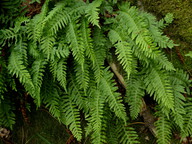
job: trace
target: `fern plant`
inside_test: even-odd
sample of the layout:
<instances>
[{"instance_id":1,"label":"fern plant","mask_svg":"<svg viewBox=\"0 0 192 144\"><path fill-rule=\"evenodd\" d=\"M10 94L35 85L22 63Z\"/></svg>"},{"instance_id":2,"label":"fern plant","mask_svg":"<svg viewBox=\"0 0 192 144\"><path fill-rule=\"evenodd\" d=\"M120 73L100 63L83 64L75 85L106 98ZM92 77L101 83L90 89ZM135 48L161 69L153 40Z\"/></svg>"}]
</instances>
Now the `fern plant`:
<instances>
[{"instance_id":1,"label":"fern plant","mask_svg":"<svg viewBox=\"0 0 192 144\"><path fill-rule=\"evenodd\" d=\"M148 94L156 101L157 105L155 116L159 119L155 122L157 142L161 144L166 144L170 142L173 124L180 133L182 137L186 137L191 135L192 131L190 126L192 125L190 114L191 100L187 100L183 95L186 91L189 95L189 86L190 82L187 74L180 70L176 70L172 64L167 58L162 50L165 48L172 48L176 45L165 35L163 35L162 29L172 21L173 17L170 13L163 19L159 21L151 14L141 11L127 2L95 0L91 2L88 1L74 0L57 1L45 0L40 13L30 17L22 16L17 16L13 21L13 25L9 24L5 27L1 28L0 34L1 53L5 52L6 55L1 54L0 73L0 117L0 125L6 126L12 128L15 121L15 116L13 112L15 101L8 92L26 93L32 97L38 109L42 104L48 108L51 114L63 124L67 126L78 141L82 141L85 136L90 137L92 142L96 144L103 143L117 143L130 144L139 143L139 138L137 132L130 124L132 120L138 118L143 106L143 97ZM120 72L125 82L126 90L125 95L119 91L118 82L114 79ZM110 67L109 62L119 66L120 70L113 73ZM82 125L82 114L86 124Z\"/></svg>"}]
</instances>

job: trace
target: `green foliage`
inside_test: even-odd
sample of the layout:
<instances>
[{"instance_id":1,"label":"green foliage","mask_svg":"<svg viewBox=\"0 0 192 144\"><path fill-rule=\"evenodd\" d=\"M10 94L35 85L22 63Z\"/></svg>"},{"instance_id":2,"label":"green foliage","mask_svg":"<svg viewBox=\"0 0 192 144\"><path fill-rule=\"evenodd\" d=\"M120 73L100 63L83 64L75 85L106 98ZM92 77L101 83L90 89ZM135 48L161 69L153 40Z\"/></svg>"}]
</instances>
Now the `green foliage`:
<instances>
[{"instance_id":1,"label":"green foliage","mask_svg":"<svg viewBox=\"0 0 192 144\"><path fill-rule=\"evenodd\" d=\"M191 134L191 117L184 114L191 113L183 95L186 90L189 94L189 77L182 71L176 70L164 54L162 48L172 48L176 45L167 36L163 35L162 29L172 21L172 15L167 15L162 21L157 21L153 15L141 11L127 3L123 2L95 0L91 2L75 1L52 1L46 0L43 5L41 12L30 18L23 16L13 20L13 26L10 24L0 29L0 36L1 52L6 51L6 56L1 54L2 63L0 63L0 96L0 117L0 125L6 126L12 128L15 118L12 107L17 99L12 97L13 101L9 101L10 96L5 95L6 90L19 94L27 93L32 97L37 107L44 105L55 118L61 123L67 126L77 140L82 141L90 135L92 144L109 143L117 143L130 144L139 143L137 132L130 125L130 120L129 115L133 119L137 118L142 108L142 97L149 94L157 103L158 107L156 116L159 117L156 123L158 143L165 144L169 143L171 136L171 123L176 124L179 131L183 133L187 136ZM120 90L118 81L109 67L107 62L114 57L116 65L120 65L122 75L126 77L126 92L125 97ZM3 71L7 71L7 80L3 78ZM187 130L183 129L186 124ZM11 80L17 83L12 84ZM11 88L7 85L13 85Z\"/></svg>"}]
</instances>

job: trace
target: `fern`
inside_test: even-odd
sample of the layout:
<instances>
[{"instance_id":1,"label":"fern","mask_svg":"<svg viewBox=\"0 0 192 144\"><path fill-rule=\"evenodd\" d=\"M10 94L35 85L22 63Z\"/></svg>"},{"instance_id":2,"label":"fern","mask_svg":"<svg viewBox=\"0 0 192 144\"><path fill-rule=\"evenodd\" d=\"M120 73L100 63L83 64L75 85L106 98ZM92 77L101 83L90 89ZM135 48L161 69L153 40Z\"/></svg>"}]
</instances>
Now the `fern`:
<instances>
[{"instance_id":1,"label":"fern","mask_svg":"<svg viewBox=\"0 0 192 144\"><path fill-rule=\"evenodd\" d=\"M121 104L122 100L119 93L116 92L117 88L116 89L115 85L111 79L112 79L112 74L108 72L108 69L105 69L104 71L104 75L102 79L101 80L100 84L100 88L102 91L105 96L106 94L106 100L109 104L109 107L115 112L116 116L120 118L126 122L126 117L125 108L123 104L122 103Z\"/></svg>"},{"instance_id":2,"label":"fern","mask_svg":"<svg viewBox=\"0 0 192 144\"><path fill-rule=\"evenodd\" d=\"M94 1L87 6L85 10L86 16L87 17L88 17L89 22L93 23L92 24L97 26L100 27L99 25L99 21L98 18L99 20L99 15L98 11L99 11L98 7L101 5L102 1L103 0L96 0Z\"/></svg>"},{"instance_id":3,"label":"fern","mask_svg":"<svg viewBox=\"0 0 192 144\"><path fill-rule=\"evenodd\" d=\"M116 43L115 45L116 49L116 54L118 55L117 57L120 62L122 65L124 69L127 73L128 77L129 77L132 71L132 51L129 43L125 42L117 32L113 30L110 30L109 35L109 39L110 37L111 41L113 44Z\"/></svg>"},{"instance_id":4,"label":"fern","mask_svg":"<svg viewBox=\"0 0 192 144\"><path fill-rule=\"evenodd\" d=\"M106 141L104 137L102 135L102 122L104 110L104 105L105 97L103 97L99 91L95 89L96 90L92 90L92 94L91 92L90 94L95 96L91 98L90 105L90 118L88 118L89 123L89 127L92 127L92 131L93 131L91 135L93 140L92 139L92 143L96 144L101 143L105 143Z\"/></svg>"},{"instance_id":5,"label":"fern","mask_svg":"<svg viewBox=\"0 0 192 144\"><path fill-rule=\"evenodd\" d=\"M142 79L141 80L137 79L133 79L127 82L129 84L127 85L131 85L127 88L127 94L126 96L127 102L130 106L130 114L131 118L135 119L137 118L139 113L140 113L142 106L142 99L140 99L144 96L145 92L144 94L144 89L142 88L143 84Z\"/></svg>"},{"instance_id":6,"label":"fern","mask_svg":"<svg viewBox=\"0 0 192 144\"><path fill-rule=\"evenodd\" d=\"M117 124L118 124L117 131L118 137L120 141L119 142L123 144L135 144L139 143L137 139L138 139L138 136L134 129L132 127L128 127L124 125L123 124L120 120Z\"/></svg>"},{"instance_id":7,"label":"fern","mask_svg":"<svg viewBox=\"0 0 192 144\"><path fill-rule=\"evenodd\" d=\"M173 93L170 83L166 74L162 69L161 72L158 68L154 67L149 70L151 71L147 71L147 76L144 80L144 84L145 82L147 92L152 96L154 93L154 98L159 104L163 104L166 107L170 109L173 109L174 106ZM159 83L156 83L157 82Z\"/></svg>"},{"instance_id":8,"label":"fern","mask_svg":"<svg viewBox=\"0 0 192 144\"><path fill-rule=\"evenodd\" d=\"M43 78L44 69L46 64L46 60L45 62L44 59L37 59L33 62L32 67L32 73L31 71L32 75L32 80L34 85L35 93L35 98L37 102L37 105L40 106L40 101L41 103L40 96L40 89L42 84Z\"/></svg>"},{"instance_id":9,"label":"fern","mask_svg":"<svg viewBox=\"0 0 192 144\"><path fill-rule=\"evenodd\" d=\"M191 138L192 132L192 128L191 130L192 126L192 118L191 113L192 115L191 107L192 109L191 101L190 99L186 105L185 109L186 113L184 117L184 127L183 125L184 129L181 134L182 134L182 137L185 137L190 136Z\"/></svg>"},{"instance_id":10,"label":"fern","mask_svg":"<svg viewBox=\"0 0 192 144\"><path fill-rule=\"evenodd\" d=\"M191 82L188 75L181 70L177 70L168 59L163 52L163 48L172 48L176 45L167 36L163 35L163 30L172 20L173 16L169 14L159 21L151 14L141 11L127 2L113 0L105 1L101 0L85 1L74 0L56 1L45 0L41 9L41 12L30 17L26 17L20 10L21 0L11 1L2 0L0 19L2 22L2 26L0 30L0 67L0 125L6 126L12 128L15 122L15 118L13 105L17 105L17 98L27 93L32 97L37 108L44 104L49 111L59 122L67 126L77 140L83 143L86 138L90 137L91 143L119 143L128 144L139 143L139 139L135 130L130 125L129 117L140 120L139 114L143 107L144 100L141 98L147 95L153 97L155 105L157 106L156 115L158 119L156 123L157 137L157 143L170 143L171 133L175 131L170 125L174 125L177 131L184 137L190 136L192 132L191 125L191 101L184 97L183 94L190 94L190 87ZM16 96L9 98L13 91ZM9 9L11 11L6 14ZM107 66L111 65L111 69Z\"/></svg>"},{"instance_id":11,"label":"fern","mask_svg":"<svg viewBox=\"0 0 192 144\"><path fill-rule=\"evenodd\" d=\"M33 95L34 86L32 81L31 76L29 72L25 66L24 65L22 59L20 55L17 51L12 51L12 52L9 58L9 62L8 69L10 73L10 74L15 75L16 75L17 78L19 78L19 80L25 87L28 92Z\"/></svg>"},{"instance_id":12,"label":"fern","mask_svg":"<svg viewBox=\"0 0 192 144\"><path fill-rule=\"evenodd\" d=\"M0 104L0 117L1 117L0 121L0 125L2 125L6 127L10 127L8 128L13 129L13 125L15 124L15 115L12 110L13 110L13 108L10 104L10 101L6 99L5 101L1 101Z\"/></svg>"},{"instance_id":13,"label":"fern","mask_svg":"<svg viewBox=\"0 0 192 144\"><path fill-rule=\"evenodd\" d=\"M156 114L158 117L158 119L155 124L157 131L157 139L158 137L157 143L160 144L168 144L170 142L171 136L171 128L170 123L164 114L160 112L157 112Z\"/></svg>"},{"instance_id":14,"label":"fern","mask_svg":"<svg viewBox=\"0 0 192 144\"><path fill-rule=\"evenodd\" d=\"M79 30L78 31L79 24L75 24L74 20L73 22L72 20L70 24L69 22L69 25L67 29L68 29L66 37L67 37L69 44L70 42L70 47L72 51L72 53L77 62L82 65L83 62L84 64L84 46L83 48L81 41L80 42L81 37L80 39L81 36Z\"/></svg>"},{"instance_id":15,"label":"fern","mask_svg":"<svg viewBox=\"0 0 192 144\"><path fill-rule=\"evenodd\" d=\"M75 137L76 137L79 142L82 138L82 132L80 124L80 115L79 111L76 107L74 103L73 103L68 95L64 96L64 98L65 98L63 102L64 102L64 107L66 119L66 125L70 127L69 128L72 132L74 136Z\"/></svg>"}]
</instances>

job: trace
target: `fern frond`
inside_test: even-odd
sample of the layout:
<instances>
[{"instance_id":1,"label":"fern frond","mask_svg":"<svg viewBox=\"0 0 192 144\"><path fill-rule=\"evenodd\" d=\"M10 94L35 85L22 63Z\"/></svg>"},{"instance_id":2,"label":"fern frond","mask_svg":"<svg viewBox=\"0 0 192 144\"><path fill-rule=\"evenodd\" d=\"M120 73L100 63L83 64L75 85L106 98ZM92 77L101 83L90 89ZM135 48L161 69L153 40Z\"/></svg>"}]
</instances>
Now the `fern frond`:
<instances>
[{"instance_id":1,"label":"fern frond","mask_svg":"<svg viewBox=\"0 0 192 144\"><path fill-rule=\"evenodd\" d=\"M162 20L162 26L160 26L158 21L156 20L155 16L152 15L152 14L144 12L143 12L139 14L146 18L148 24L148 28L151 34L151 35L156 43L157 43L160 48L174 48L172 47L176 46L170 38L169 38L165 35L163 35L163 33L161 29L160 28L165 26L164 22Z\"/></svg>"},{"instance_id":2,"label":"fern frond","mask_svg":"<svg viewBox=\"0 0 192 144\"><path fill-rule=\"evenodd\" d=\"M109 106L111 109L116 115L116 116L120 118L126 122L127 117L125 112L125 108L123 104L122 105L122 100L120 95L121 94L115 91L117 91L117 87L115 85L114 81L112 80L113 74L108 71L108 69L105 69L104 72L103 77L100 82L99 88L102 92L107 97L106 100L109 105Z\"/></svg>"},{"instance_id":3,"label":"fern frond","mask_svg":"<svg viewBox=\"0 0 192 144\"><path fill-rule=\"evenodd\" d=\"M13 43L13 42L17 43L18 35L19 34L15 33L13 28L8 28L10 29L1 29L0 32L0 37L1 41L0 39L0 45L3 46L5 45L8 40L8 43L9 45Z\"/></svg>"},{"instance_id":4,"label":"fern frond","mask_svg":"<svg viewBox=\"0 0 192 144\"><path fill-rule=\"evenodd\" d=\"M170 63L168 59L165 55L164 56L162 52L158 52L155 60L154 60L159 66L159 67L169 71L173 71L174 70L175 72L175 69L172 63L171 62Z\"/></svg>"},{"instance_id":5,"label":"fern frond","mask_svg":"<svg viewBox=\"0 0 192 144\"><path fill-rule=\"evenodd\" d=\"M75 66L76 78L76 80L80 87L81 88L84 90L85 93L86 91L87 90L89 85L88 86L90 78L89 77L89 66L86 60L85 63L83 64L83 68L82 70L82 66L77 63Z\"/></svg>"},{"instance_id":6,"label":"fern frond","mask_svg":"<svg viewBox=\"0 0 192 144\"><path fill-rule=\"evenodd\" d=\"M45 26L44 18L45 20L48 10L48 8L49 0L45 0L45 1L41 9L41 13L37 15L35 15L33 19L31 19L30 23L28 23L26 27L27 31L28 36L27 34L27 36L29 40L33 40L33 42L35 42L39 41L43 33L43 30Z\"/></svg>"},{"instance_id":7,"label":"fern frond","mask_svg":"<svg viewBox=\"0 0 192 144\"><path fill-rule=\"evenodd\" d=\"M128 34L132 35L131 36L131 39L135 41L136 45L138 45L143 52L144 53L146 53L146 56L154 59L155 57L153 53L153 50L157 49L156 48L155 44L149 34L149 32L147 28L147 26L143 18L143 17L140 16L137 9L135 7L131 7L127 10L123 9L120 11L119 10L119 14L117 18L118 20L119 18L121 23L122 21L122 24L126 25L127 30Z\"/></svg>"},{"instance_id":8,"label":"fern frond","mask_svg":"<svg viewBox=\"0 0 192 144\"><path fill-rule=\"evenodd\" d=\"M29 19L26 17L18 17L15 21L14 30L16 34L19 30L20 30L22 26L20 25L24 23L26 25L27 22L29 22Z\"/></svg>"},{"instance_id":9,"label":"fern frond","mask_svg":"<svg viewBox=\"0 0 192 144\"><path fill-rule=\"evenodd\" d=\"M139 143L138 138L138 136L135 130L134 129L134 128L126 126L120 121L118 122L117 123L117 127L116 125L117 129L117 133L119 141L119 143L126 144L137 144Z\"/></svg>"},{"instance_id":10,"label":"fern frond","mask_svg":"<svg viewBox=\"0 0 192 144\"><path fill-rule=\"evenodd\" d=\"M32 73L32 79L35 89L34 94L35 92L35 98L37 102L37 106L40 106L41 99L40 98L40 90L42 83L44 74L43 74L45 70L45 67L47 63L43 58L39 59L36 59L33 63L31 68L32 70L31 75Z\"/></svg>"},{"instance_id":11,"label":"fern frond","mask_svg":"<svg viewBox=\"0 0 192 144\"><path fill-rule=\"evenodd\" d=\"M108 33L110 40L111 38L111 42L113 43L117 42L114 46L116 47L116 51L114 52L118 55L117 57L120 62L121 65L122 63L123 68L127 73L128 79L132 71L132 51L129 43L128 43L124 41L123 40L119 34L114 30L110 30L109 35Z\"/></svg>"},{"instance_id":12,"label":"fern frond","mask_svg":"<svg viewBox=\"0 0 192 144\"><path fill-rule=\"evenodd\" d=\"M189 75L181 69L176 69L176 71L169 72L169 77L171 81L175 84L179 84L185 87L188 93L190 90L188 88L190 84L190 82Z\"/></svg>"},{"instance_id":13,"label":"fern frond","mask_svg":"<svg viewBox=\"0 0 192 144\"><path fill-rule=\"evenodd\" d=\"M55 38L52 36L45 36L47 37L43 37L41 41L41 47L40 48L42 51L46 56L48 60L52 58L51 55L52 57L53 51L53 47L55 43Z\"/></svg>"},{"instance_id":14,"label":"fern frond","mask_svg":"<svg viewBox=\"0 0 192 144\"><path fill-rule=\"evenodd\" d=\"M81 28L82 38L83 44L85 51L86 56L93 62L93 65L96 61L96 59L95 54L93 50L92 40L90 35L91 29L87 26L89 26L87 21L84 19L82 19L81 22Z\"/></svg>"},{"instance_id":15,"label":"fern frond","mask_svg":"<svg viewBox=\"0 0 192 144\"><path fill-rule=\"evenodd\" d=\"M26 90L32 94L34 89L34 86L32 81L31 76L29 72L25 66L23 62L22 57L17 51L13 50L11 53L11 54L9 58L8 71L9 69L10 74L15 75L18 79L19 77L19 81L24 85Z\"/></svg>"},{"instance_id":16,"label":"fern frond","mask_svg":"<svg viewBox=\"0 0 192 144\"><path fill-rule=\"evenodd\" d=\"M63 102L64 108L66 119L66 125L69 126L70 131L71 131L75 138L77 138L77 139L79 142L82 138L82 131L80 121L80 115L79 111L75 105L72 101L69 95L65 95L64 97L64 101Z\"/></svg>"},{"instance_id":17,"label":"fern frond","mask_svg":"<svg viewBox=\"0 0 192 144\"><path fill-rule=\"evenodd\" d=\"M142 98L145 94L143 87L143 83L142 79L133 79L127 82L128 85L126 91L127 89L126 96L127 102L130 107L130 115L132 119L136 119L137 118L139 113L140 113L142 106Z\"/></svg>"},{"instance_id":18,"label":"fern frond","mask_svg":"<svg viewBox=\"0 0 192 144\"><path fill-rule=\"evenodd\" d=\"M58 82L59 80L60 84L64 90L68 90L66 88L67 81L66 83L66 71L67 67L66 64L66 60L65 59L61 59L58 63L57 68L57 77L56 75Z\"/></svg>"},{"instance_id":19,"label":"fern frond","mask_svg":"<svg viewBox=\"0 0 192 144\"><path fill-rule=\"evenodd\" d=\"M92 130L93 131L91 135L92 141L93 144L97 144L100 143L98 144L106 143L105 137L103 137L102 132L102 125L103 113L105 97L103 97L99 91L99 90L94 89L96 90L93 90L91 94L92 99L91 97L90 112L90 117L88 118L89 124Z\"/></svg>"},{"instance_id":20,"label":"fern frond","mask_svg":"<svg viewBox=\"0 0 192 144\"><path fill-rule=\"evenodd\" d=\"M61 110L59 108L61 99L59 94L58 91L59 89L58 88L54 83L50 75L46 74L45 77L45 78L42 84L41 91L41 96L42 102L47 106L45 107L49 108L50 113L56 118L60 121L61 115Z\"/></svg>"},{"instance_id":21,"label":"fern frond","mask_svg":"<svg viewBox=\"0 0 192 144\"><path fill-rule=\"evenodd\" d=\"M86 114L88 111L88 100L87 100L84 92L82 91L80 86L76 80L76 78L72 75L70 75L68 87L69 87L68 89L68 93L70 96L73 102L78 106L80 110L83 110Z\"/></svg>"},{"instance_id":22,"label":"fern frond","mask_svg":"<svg viewBox=\"0 0 192 144\"><path fill-rule=\"evenodd\" d=\"M146 88L147 92L152 96L154 95L154 99L160 104L162 104L166 107L170 109L173 109L174 105L174 101L172 88L171 87L170 82L167 75L164 70L160 70L160 69L154 66L153 67L149 67L151 68L147 70L147 75L144 79L144 81Z\"/></svg>"},{"instance_id":23,"label":"fern frond","mask_svg":"<svg viewBox=\"0 0 192 144\"><path fill-rule=\"evenodd\" d=\"M184 126L183 128L184 120L184 115L186 114L185 109L185 102L186 100L184 96L183 97L183 93L185 93L184 87L180 85L177 83L178 84L174 83L176 84L172 84L173 93L174 97L174 101L175 105L174 106L174 110L171 114L173 117L173 119L177 125L178 125L181 130L183 130Z\"/></svg>"},{"instance_id":24,"label":"fern frond","mask_svg":"<svg viewBox=\"0 0 192 144\"><path fill-rule=\"evenodd\" d=\"M91 3L89 4L88 5L85 10L86 16L88 19L88 21L94 25L98 26L100 29L99 20L99 15L98 11L100 10L97 8L101 5L102 1L103 0L96 0Z\"/></svg>"},{"instance_id":25,"label":"fern frond","mask_svg":"<svg viewBox=\"0 0 192 144\"><path fill-rule=\"evenodd\" d=\"M170 142L171 137L172 133L171 132L171 128L170 123L166 117L162 112L158 112L155 114L159 117L158 119L155 123L157 135L157 139L158 137L157 142L159 144L169 144Z\"/></svg>"},{"instance_id":26,"label":"fern frond","mask_svg":"<svg viewBox=\"0 0 192 144\"><path fill-rule=\"evenodd\" d=\"M50 64L50 70L52 73L54 80L57 79L57 80L60 84L61 87L66 91L67 91L66 87L67 83L66 78L66 70L67 68L66 63L66 59L55 59L51 61Z\"/></svg>"},{"instance_id":27,"label":"fern frond","mask_svg":"<svg viewBox=\"0 0 192 144\"><path fill-rule=\"evenodd\" d=\"M183 125L184 128L181 134L182 134L182 137L192 136L192 106L191 99L186 105L185 109L186 113L184 116L184 127Z\"/></svg>"},{"instance_id":28,"label":"fern frond","mask_svg":"<svg viewBox=\"0 0 192 144\"><path fill-rule=\"evenodd\" d=\"M74 23L76 22L71 21L69 24L68 29L67 27L67 32L66 37L69 43L70 43L70 47L72 51L72 53L75 59L78 63L82 65L84 62L84 47L82 46L81 35L79 29L78 31L79 25L79 24Z\"/></svg>"},{"instance_id":29,"label":"fern frond","mask_svg":"<svg viewBox=\"0 0 192 144\"><path fill-rule=\"evenodd\" d=\"M13 125L15 124L15 115L12 110L13 110L13 106L12 108L8 99L6 99L1 102L0 103L0 117L1 117L0 121L0 125L2 126L9 127L11 129L13 129Z\"/></svg>"},{"instance_id":30,"label":"fern frond","mask_svg":"<svg viewBox=\"0 0 192 144\"><path fill-rule=\"evenodd\" d=\"M46 36L47 34L48 33L54 35L61 29L65 27L70 21L70 16L68 14L69 12L65 10L66 2L57 2L55 6L48 14L43 20L41 24L42 25L43 25L44 30Z\"/></svg>"}]
</instances>

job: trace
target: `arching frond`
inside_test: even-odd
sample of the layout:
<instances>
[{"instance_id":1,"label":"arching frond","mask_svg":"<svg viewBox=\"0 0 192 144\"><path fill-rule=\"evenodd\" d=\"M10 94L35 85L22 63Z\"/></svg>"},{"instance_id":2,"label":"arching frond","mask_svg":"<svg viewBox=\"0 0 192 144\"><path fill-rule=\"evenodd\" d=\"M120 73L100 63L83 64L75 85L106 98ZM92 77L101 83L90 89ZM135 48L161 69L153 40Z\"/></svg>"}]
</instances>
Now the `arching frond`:
<instances>
[{"instance_id":1,"label":"arching frond","mask_svg":"<svg viewBox=\"0 0 192 144\"><path fill-rule=\"evenodd\" d=\"M137 144L139 143L138 138L138 136L135 130L134 129L134 128L127 126L125 126L120 120L117 124L117 132L118 136L117 134L119 141L119 143L126 144Z\"/></svg>"},{"instance_id":2,"label":"arching frond","mask_svg":"<svg viewBox=\"0 0 192 144\"><path fill-rule=\"evenodd\" d=\"M98 11L99 11L98 7L101 5L102 1L103 0L96 0L91 3L89 4L88 5L85 10L86 16L88 19L88 21L92 23L92 24L97 26L100 27L99 22L99 15Z\"/></svg>"},{"instance_id":3,"label":"arching frond","mask_svg":"<svg viewBox=\"0 0 192 144\"><path fill-rule=\"evenodd\" d=\"M126 117L125 108L123 104L122 105L122 100L120 96L120 93L116 92L117 88L116 86L115 88L115 84L112 79L113 76L112 73L109 72L107 68L106 70L105 68L103 77L100 82L99 88L102 92L107 97L106 100L109 105L109 106L111 109L116 115L116 116L120 118L126 122Z\"/></svg>"},{"instance_id":4,"label":"arching frond","mask_svg":"<svg viewBox=\"0 0 192 144\"><path fill-rule=\"evenodd\" d=\"M103 137L102 132L102 123L103 115L104 105L105 97L99 92L100 91L96 89L94 90L93 90L91 94L90 109L90 117L88 119L89 123L89 127L91 127L92 133L91 135L92 141L93 144L97 144L99 143L101 144L106 142L105 139L105 137Z\"/></svg>"},{"instance_id":5,"label":"arching frond","mask_svg":"<svg viewBox=\"0 0 192 144\"><path fill-rule=\"evenodd\" d=\"M55 38L52 36L45 36L47 37L43 37L41 41L41 47L40 48L45 55L46 55L47 59L53 58L51 57L53 53L53 47L55 43Z\"/></svg>"},{"instance_id":6,"label":"arching frond","mask_svg":"<svg viewBox=\"0 0 192 144\"><path fill-rule=\"evenodd\" d=\"M78 63L82 65L84 62L84 47L82 46L81 35L79 29L78 31L79 25L80 24L76 24L73 20L71 23L70 21L68 28L67 27L67 32L66 37L69 43L70 43L70 47L72 51L72 53L75 59Z\"/></svg>"},{"instance_id":7,"label":"arching frond","mask_svg":"<svg viewBox=\"0 0 192 144\"><path fill-rule=\"evenodd\" d=\"M76 79L73 75L70 75L68 87L69 87L68 89L68 93L70 96L72 101L78 106L80 110L82 110L86 113L88 112L89 108L88 109L88 104L87 104L88 102L85 95L85 92L82 91L81 88Z\"/></svg>"},{"instance_id":8,"label":"arching frond","mask_svg":"<svg viewBox=\"0 0 192 144\"><path fill-rule=\"evenodd\" d=\"M81 88L84 90L85 93L86 91L87 90L89 85L88 86L90 78L89 75L89 66L87 62L86 61L83 65L83 69L82 70L82 66L77 63L75 66L76 78L76 80L80 87Z\"/></svg>"},{"instance_id":9,"label":"arching frond","mask_svg":"<svg viewBox=\"0 0 192 144\"><path fill-rule=\"evenodd\" d=\"M63 102L64 108L66 119L66 125L69 126L70 131L71 131L75 138L77 138L78 142L79 141L82 139L82 131L80 123L80 115L79 111L75 105L71 100L69 95L65 95L64 97L64 101Z\"/></svg>"},{"instance_id":10,"label":"arching frond","mask_svg":"<svg viewBox=\"0 0 192 144\"><path fill-rule=\"evenodd\" d=\"M114 45L116 48L116 52L114 52L118 55L117 57L120 62L120 65L121 63L124 69L127 73L129 79L129 77L132 71L132 51L129 43L125 41L123 41L123 40L119 34L117 34L119 33L113 30L110 30L109 34L109 38L110 38L112 43L117 43Z\"/></svg>"},{"instance_id":11,"label":"arching frond","mask_svg":"<svg viewBox=\"0 0 192 144\"><path fill-rule=\"evenodd\" d=\"M2 126L9 127L11 129L13 129L13 125L15 124L15 115L12 110L13 110L13 107L11 107L10 102L7 98L6 100L5 100L1 102L0 103L0 117L1 117L0 121L0 125Z\"/></svg>"},{"instance_id":12,"label":"arching frond","mask_svg":"<svg viewBox=\"0 0 192 144\"><path fill-rule=\"evenodd\" d=\"M186 113L184 116L184 127L183 125L184 128L181 134L182 134L182 138L183 137L191 136L192 134L192 104L190 99L186 105L185 109Z\"/></svg>"},{"instance_id":13,"label":"arching frond","mask_svg":"<svg viewBox=\"0 0 192 144\"><path fill-rule=\"evenodd\" d=\"M142 106L142 98L145 94L144 92L143 83L142 79L133 79L127 82L127 84L128 84L126 96L127 102L130 107L130 115L132 118L133 119L137 118L139 113L140 113Z\"/></svg>"},{"instance_id":14,"label":"arching frond","mask_svg":"<svg viewBox=\"0 0 192 144\"><path fill-rule=\"evenodd\" d=\"M29 94L33 94L34 86L32 81L31 76L25 65L23 63L22 56L16 51L12 51L12 52L9 58L9 62L8 69L10 73L10 74L15 75L24 86L27 91L31 93Z\"/></svg>"},{"instance_id":15,"label":"arching frond","mask_svg":"<svg viewBox=\"0 0 192 144\"><path fill-rule=\"evenodd\" d=\"M162 112L157 112L156 114L158 117L158 119L155 123L157 135L157 139L158 137L157 142L159 144L168 144L170 141L172 133L171 132L171 127L170 123L166 117Z\"/></svg>"},{"instance_id":16,"label":"arching frond","mask_svg":"<svg viewBox=\"0 0 192 144\"><path fill-rule=\"evenodd\" d=\"M170 109L173 109L174 105L174 102L173 93L172 89L170 85L170 80L169 82L168 77L164 70L160 70L154 66L153 69L151 66L150 70L147 70L147 75L144 80L144 84L145 82L147 92L152 96L154 95L154 99L160 104L162 104L166 107Z\"/></svg>"},{"instance_id":17,"label":"arching frond","mask_svg":"<svg viewBox=\"0 0 192 144\"><path fill-rule=\"evenodd\" d=\"M39 59L36 59L33 63L31 68L32 70L32 80L35 88L34 92L35 94L35 98L37 101L37 105L40 106L41 99L40 98L40 90L42 83L44 74L43 74L45 70L45 67L47 63L43 58Z\"/></svg>"}]
</instances>

